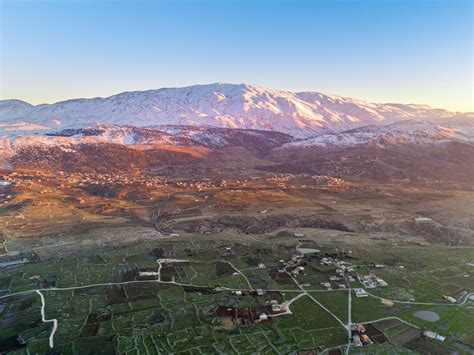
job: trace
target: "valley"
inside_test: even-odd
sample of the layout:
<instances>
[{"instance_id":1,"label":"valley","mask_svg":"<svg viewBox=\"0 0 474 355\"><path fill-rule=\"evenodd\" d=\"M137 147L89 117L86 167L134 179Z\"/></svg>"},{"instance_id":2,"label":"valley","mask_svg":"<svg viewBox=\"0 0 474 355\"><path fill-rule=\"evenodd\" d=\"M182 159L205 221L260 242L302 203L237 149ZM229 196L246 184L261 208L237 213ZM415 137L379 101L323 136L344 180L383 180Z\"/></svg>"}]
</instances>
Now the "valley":
<instances>
[{"instance_id":1,"label":"valley","mask_svg":"<svg viewBox=\"0 0 474 355\"><path fill-rule=\"evenodd\" d=\"M108 143L94 146L78 146L73 155L59 148L21 152L14 159L16 169L2 170L0 222L3 250L0 254L0 302L1 348L9 354L92 351L98 346L107 353L252 353L301 353L354 354L395 352L412 354L434 351L469 353L474 347L471 329L473 314L472 256L474 245L472 204L474 192L462 175L451 176L451 184L424 174L413 180L344 176L317 175L304 172L274 172L273 148L258 151L236 146L214 148L199 146L126 147ZM350 159L340 159L342 166L362 172ZM418 314L434 314L435 321L420 318ZM316 159L301 153L298 159ZM292 154L285 164L295 164ZM431 339L432 333L445 340Z\"/></svg>"},{"instance_id":2,"label":"valley","mask_svg":"<svg viewBox=\"0 0 474 355\"><path fill-rule=\"evenodd\" d=\"M4 102L0 138L0 352L9 354L90 353L165 353L200 354L295 353L299 354L472 353L474 238L474 139L470 115L416 106L374 105L346 98L284 93L256 87L219 85L170 91L125 93L112 98L75 101L35 107L15 102ZM136 102L162 104L165 94L168 111L188 107L179 120L157 121L144 105L138 112L148 119L134 122L121 116L134 113ZM117 115L83 120L85 113L108 111L112 101ZM213 126L199 120L208 104L214 109ZM253 125L249 111L266 116ZM225 91L212 93L220 102L209 101L209 89ZM295 120L295 113L308 115L309 103L313 114ZM230 111L240 126L224 118ZM199 110L188 104L197 98ZM51 109L57 118L51 125Z\"/></svg>"}]
</instances>

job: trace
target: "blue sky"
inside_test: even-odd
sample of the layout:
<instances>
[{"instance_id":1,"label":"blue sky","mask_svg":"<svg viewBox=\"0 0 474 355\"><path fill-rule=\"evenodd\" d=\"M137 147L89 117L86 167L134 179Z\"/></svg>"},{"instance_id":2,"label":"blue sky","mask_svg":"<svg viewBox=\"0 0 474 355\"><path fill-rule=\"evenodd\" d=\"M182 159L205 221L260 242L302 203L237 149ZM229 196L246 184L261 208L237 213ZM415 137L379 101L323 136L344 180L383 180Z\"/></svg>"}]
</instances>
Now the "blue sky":
<instances>
[{"instance_id":1,"label":"blue sky","mask_svg":"<svg viewBox=\"0 0 474 355\"><path fill-rule=\"evenodd\" d=\"M2 99L19 98L34 103L53 102L75 97L107 96L123 91L219 82L249 83L295 91L317 91L354 97L376 102L423 103L458 111L473 111L473 6L470 0L196 0L28 0L0 0L1 24L0 61L0 93Z\"/></svg>"}]
</instances>

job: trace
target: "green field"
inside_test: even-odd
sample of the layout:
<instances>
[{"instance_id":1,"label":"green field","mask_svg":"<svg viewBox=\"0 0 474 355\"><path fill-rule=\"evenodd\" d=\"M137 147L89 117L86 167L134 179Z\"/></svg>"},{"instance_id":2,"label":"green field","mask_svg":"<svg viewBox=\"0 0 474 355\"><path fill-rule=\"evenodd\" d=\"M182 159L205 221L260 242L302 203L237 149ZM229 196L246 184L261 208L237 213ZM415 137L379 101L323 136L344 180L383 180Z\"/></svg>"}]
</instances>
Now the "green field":
<instances>
[{"instance_id":1,"label":"green field","mask_svg":"<svg viewBox=\"0 0 474 355\"><path fill-rule=\"evenodd\" d=\"M326 290L318 284L328 281L338 267L320 265L320 258L335 252L337 243L339 260L356 265L384 264L385 268L359 267L361 276L374 271L390 285L369 289L370 297L357 298L352 293L350 317L353 323L372 323L389 338L385 342L351 349L351 353L418 353L438 344L419 336L405 343L403 336L406 332L420 335L422 330L434 330L448 337L442 347L467 354L474 346L474 304L465 297L474 291L471 262L473 249L442 247L402 246L394 250L378 244L362 247L360 243L348 244L344 247L352 253L341 253L339 235L333 237L314 229L305 238L321 248L321 255L305 256L299 265L306 265L303 273L293 277L286 273L280 260L289 260L299 239L271 235L259 236L258 242L245 236L216 235L157 240L133 246L95 251L3 269L0 278L3 295L0 301L0 352L13 354L50 353L49 340L53 326L52 322L43 322L41 316L42 299L35 291L40 289L45 301L44 311L47 320L57 320L58 327L53 337L54 351L64 353L119 353L128 354L181 353L185 354L230 353L295 353L301 350L344 348L349 340L345 326L349 320L349 289ZM271 314L271 302L291 302L287 313L259 320L259 313ZM416 317L414 311L433 311L440 317L432 323ZM459 296L459 304L451 305L443 300L442 295ZM407 322L388 326L378 320L397 318ZM376 296L392 300L392 305L385 305ZM169 262L156 262L160 258L175 259ZM255 289L264 289L264 295L257 295Z\"/></svg>"}]
</instances>

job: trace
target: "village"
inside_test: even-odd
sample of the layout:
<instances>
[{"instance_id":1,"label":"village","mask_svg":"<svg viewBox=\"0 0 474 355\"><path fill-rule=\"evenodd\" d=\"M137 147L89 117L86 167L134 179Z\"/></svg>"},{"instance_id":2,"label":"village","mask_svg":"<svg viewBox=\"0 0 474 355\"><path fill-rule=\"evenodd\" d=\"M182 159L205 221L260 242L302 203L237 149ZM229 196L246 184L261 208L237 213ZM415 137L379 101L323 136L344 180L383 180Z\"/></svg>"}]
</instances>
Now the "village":
<instances>
[{"instance_id":1,"label":"village","mask_svg":"<svg viewBox=\"0 0 474 355\"><path fill-rule=\"evenodd\" d=\"M333 267L332 271L324 274L327 280L319 285L327 291L341 291L345 290L352 293L358 298L367 298L372 295L366 290L389 286L387 282L377 275L375 270L387 268L385 265L375 263L362 265L349 262L327 254L320 255L320 250L313 248L299 248L301 241L295 249L295 253L288 260L280 259L281 268L270 270L270 274L277 280L276 274L288 274L303 292L310 289L311 284L299 282L299 278L308 272L304 265L309 261L315 262L324 267ZM263 323L269 323L273 322L274 317L292 314L290 307L294 299L283 301L285 295L284 290L249 289L234 291L235 296L261 298L263 305L258 307L244 307L220 305L215 312L217 316L231 319L236 325L241 326ZM373 324L350 323L351 345L355 347L367 346L373 344L382 344L388 341L387 337ZM425 339L443 342L447 337L431 330L425 330L422 334ZM390 300L381 298L381 304L389 308L394 306L394 302ZM458 301L450 296L443 295L442 298L448 303L454 303ZM304 233L295 232L294 237L300 238L305 237ZM226 247L226 255L232 255L231 247ZM261 262L257 267L261 269L267 269ZM346 254L350 256L351 252L349 250ZM399 264L398 269L404 269ZM220 288L215 289L219 291L224 291ZM235 275L240 274L236 271Z\"/></svg>"},{"instance_id":2,"label":"village","mask_svg":"<svg viewBox=\"0 0 474 355\"><path fill-rule=\"evenodd\" d=\"M197 189L202 188L208 188L225 187L229 184L245 187L247 183L254 181L265 181L271 183L275 183L279 186L284 187L289 187L291 180L296 178L307 179L315 185L337 186L346 184L346 180L339 178L325 175L295 174L267 173L257 176L247 176L241 179L237 178L233 174L232 179L211 177L168 179L151 171L147 174L112 174L92 172L68 172L60 170L52 176L48 173L40 170L25 170L23 171L13 171L5 174L0 182L0 186L10 186L12 183L17 185L29 181L39 183L44 182L48 182L52 177L61 178L74 184L122 184L126 185L133 184L143 184L150 187L171 184L180 187L184 187ZM218 171L215 175L219 176L223 173ZM310 187L310 185L304 187Z\"/></svg>"}]
</instances>

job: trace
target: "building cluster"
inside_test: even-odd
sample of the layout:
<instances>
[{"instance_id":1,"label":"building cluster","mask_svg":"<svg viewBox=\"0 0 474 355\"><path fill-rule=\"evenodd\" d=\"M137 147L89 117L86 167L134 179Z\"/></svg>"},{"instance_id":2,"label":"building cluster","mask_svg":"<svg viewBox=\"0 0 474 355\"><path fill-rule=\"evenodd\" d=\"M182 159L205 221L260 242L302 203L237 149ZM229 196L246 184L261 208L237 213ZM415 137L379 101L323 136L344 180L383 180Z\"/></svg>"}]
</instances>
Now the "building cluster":
<instances>
[{"instance_id":1,"label":"building cluster","mask_svg":"<svg viewBox=\"0 0 474 355\"><path fill-rule=\"evenodd\" d=\"M357 279L363 286L362 288L357 288L353 290L357 297L365 297L369 295L363 288L374 288L381 286L385 286L389 285L372 271L365 275L359 275L356 270L358 266L353 265L346 261L340 260L333 256L328 256L326 253L326 257L319 258L315 257L322 266L331 266L336 267L334 271L326 274L329 281L321 282L320 285L327 290L338 289L346 289L350 283L354 283ZM296 254L291 256L290 260L286 261L282 259L280 261L283 267L278 270L279 273L290 272L292 276L296 277L305 271L305 264L301 262L305 259L303 254ZM382 268L386 266L379 264L373 264L369 266L377 268ZM305 284L304 286L309 286L309 284Z\"/></svg>"},{"instance_id":2,"label":"building cluster","mask_svg":"<svg viewBox=\"0 0 474 355\"><path fill-rule=\"evenodd\" d=\"M300 274L300 272L302 272L306 269L302 266L298 266L294 268L291 272L294 276L296 276Z\"/></svg>"},{"instance_id":3,"label":"building cluster","mask_svg":"<svg viewBox=\"0 0 474 355\"><path fill-rule=\"evenodd\" d=\"M337 186L341 186L346 184L344 179L323 175L312 175L311 178L312 179L319 185Z\"/></svg>"},{"instance_id":4,"label":"building cluster","mask_svg":"<svg viewBox=\"0 0 474 355\"><path fill-rule=\"evenodd\" d=\"M182 180L174 182L174 185L178 188L190 188L194 190L199 192L206 191L211 189L220 188L225 189L227 188L232 189L246 187L249 181L248 179L244 179L228 180L224 179L220 180L204 179L200 179L196 180Z\"/></svg>"},{"instance_id":5,"label":"building cluster","mask_svg":"<svg viewBox=\"0 0 474 355\"><path fill-rule=\"evenodd\" d=\"M329 276L329 282L323 282L319 285L329 290L335 287L339 289L343 289L347 288L346 281L350 282L354 282L355 280L353 276L355 272L354 267L347 262L336 259L338 258L328 257L324 257L318 262L322 265L332 265L336 266L336 270L333 274Z\"/></svg>"},{"instance_id":6,"label":"building cluster","mask_svg":"<svg viewBox=\"0 0 474 355\"><path fill-rule=\"evenodd\" d=\"M358 280L365 287L354 289L354 292L357 297L365 297L369 294L363 289L389 285L384 280L371 271L368 275L357 275L356 266L342 260L338 260L336 257L326 256L319 259L319 264L327 266L335 266L336 268L333 273L328 274L328 281L322 282L319 284L327 290L338 289L345 289L348 287L348 283L352 283ZM305 272L305 266L301 262L305 256L301 254L294 254L288 261L280 260L283 266L278 272L282 273L287 270L295 277ZM385 265L372 265L376 268L381 268Z\"/></svg>"},{"instance_id":7,"label":"building cluster","mask_svg":"<svg viewBox=\"0 0 474 355\"><path fill-rule=\"evenodd\" d=\"M291 174L274 174L264 180L268 181L266 182L281 183L286 183L294 176Z\"/></svg>"},{"instance_id":8,"label":"building cluster","mask_svg":"<svg viewBox=\"0 0 474 355\"><path fill-rule=\"evenodd\" d=\"M368 334L366 332L366 328L363 324L357 323L355 323L351 325L352 340L352 344L357 347L360 347L366 345L373 344L373 342L370 338Z\"/></svg>"},{"instance_id":9,"label":"building cluster","mask_svg":"<svg viewBox=\"0 0 474 355\"><path fill-rule=\"evenodd\" d=\"M250 318L245 321L239 321L240 324L248 324L249 319L251 323L256 323L268 321L272 315L288 311L289 309L287 305L283 303L281 303L283 299L281 294L275 291L267 292L262 289L258 289L254 290L249 289L247 290L238 290L234 291L235 296L252 295L259 297L266 297L266 306L259 307L258 309L248 309L253 316L251 317L244 316L244 318ZM239 318L241 313L244 308L234 307L235 313L240 315L235 318ZM217 290L221 290L220 288Z\"/></svg>"},{"instance_id":10,"label":"building cluster","mask_svg":"<svg viewBox=\"0 0 474 355\"><path fill-rule=\"evenodd\" d=\"M282 312L286 312L289 310L288 306L283 304L279 304L277 300L271 300L272 312L277 313Z\"/></svg>"},{"instance_id":11,"label":"building cluster","mask_svg":"<svg viewBox=\"0 0 474 355\"><path fill-rule=\"evenodd\" d=\"M89 185L105 185L110 184L133 185L137 184L144 185L149 187L160 186L166 184L166 181L161 178L156 176L152 176L145 178L141 177L131 176L120 174L118 175L114 174L80 173L74 173L69 175L69 180L78 181L78 186Z\"/></svg>"},{"instance_id":12,"label":"building cluster","mask_svg":"<svg viewBox=\"0 0 474 355\"><path fill-rule=\"evenodd\" d=\"M378 277L375 273L371 272L367 275L357 275L357 278L361 284L362 283L366 288L375 288L380 286L385 287L383 286L388 286L388 283L383 280L382 278Z\"/></svg>"},{"instance_id":13,"label":"building cluster","mask_svg":"<svg viewBox=\"0 0 474 355\"><path fill-rule=\"evenodd\" d=\"M209 181L195 180L187 180L185 181L177 181L175 182L175 186L179 188L191 188L199 192L208 190L214 188L219 184L214 182Z\"/></svg>"},{"instance_id":14,"label":"building cluster","mask_svg":"<svg viewBox=\"0 0 474 355\"><path fill-rule=\"evenodd\" d=\"M291 274L295 276L299 275L299 274L305 270L304 267L299 265L303 259L303 255L301 254L296 254L291 256L290 260L286 261L282 259L281 258L280 263L282 263L283 268L279 269L278 271L282 273L286 270L290 270Z\"/></svg>"},{"instance_id":15,"label":"building cluster","mask_svg":"<svg viewBox=\"0 0 474 355\"><path fill-rule=\"evenodd\" d=\"M119 174L121 175L113 174L81 172L67 173L63 171L59 171L56 177L62 178L69 183L71 182L77 184L78 186L91 185L95 185L118 184L125 185L142 184L150 187L163 185L168 183L163 179L156 176L142 177ZM13 172L8 175L9 182L21 185L25 183L26 181L40 183L48 181L52 178L51 177L41 172L35 172L35 174L19 172Z\"/></svg>"},{"instance_id":16,"label":"building cluster","mask_svg":"<svg viewBox=\"0 0 474 355\"><path fill-rule=\"evenodd\" d=\"M428 331L424 331L423 334L426 338L441 341L445 341L446 337L437 333L433 331L427 330Z\"/></svg>"},{"instance_id":17,"label":"building cluster","mask_svg":"<svg viewBox=\"0 0 474 355\"><path fill-rule=\"evenodd\" d=\"M287 186L285 185L291 181L289 180L296 178L296 177L301 178L311 179L313 181L309 184L319 185L332 186L337 186L346 185L346 183L343 179L325 175L320 175L298 174L299 175L291 174L273 174L265 179L268 182L276 183L282 186ZM306 185L301 186L306 188Z\"/></svg>"}]
</instances>

